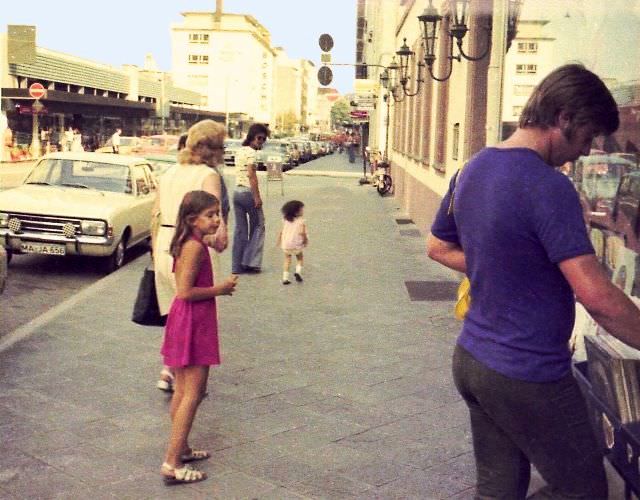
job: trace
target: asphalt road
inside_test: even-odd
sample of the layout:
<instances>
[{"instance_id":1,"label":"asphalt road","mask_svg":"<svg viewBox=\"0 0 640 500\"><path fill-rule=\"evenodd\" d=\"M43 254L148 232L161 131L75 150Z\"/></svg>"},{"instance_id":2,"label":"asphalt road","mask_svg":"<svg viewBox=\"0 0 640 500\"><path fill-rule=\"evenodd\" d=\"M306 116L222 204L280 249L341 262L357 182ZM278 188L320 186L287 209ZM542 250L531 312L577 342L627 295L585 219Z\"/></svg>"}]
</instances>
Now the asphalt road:
<instances>
[{"instance_id":1,"label":"asphalt road","mask_svg":"<svg viewBox=\"0 0 640 500\"><path fill-rule=\"evenodd\" d=\"M62 258L37 255L14 255L9 265L9 278L4 292L0 297L0 338L31 321L98 280L105 276L99 260L85 257L66 256ZM144 255L146 250L141 246L128 250L127 255L127 262Z\"/></svg>"}]
</instances>

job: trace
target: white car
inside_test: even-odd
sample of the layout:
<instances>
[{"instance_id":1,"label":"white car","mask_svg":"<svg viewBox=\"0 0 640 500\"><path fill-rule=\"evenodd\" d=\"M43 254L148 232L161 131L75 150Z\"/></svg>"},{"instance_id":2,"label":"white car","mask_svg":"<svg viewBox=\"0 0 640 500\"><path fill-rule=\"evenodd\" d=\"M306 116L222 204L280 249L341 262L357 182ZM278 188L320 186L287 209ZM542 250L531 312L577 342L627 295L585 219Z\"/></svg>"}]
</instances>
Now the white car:
<instances>
[{"instance_id":1,"label":"white car","mask_svg":"<svg viewBox=\"0 0 640 500\"><path fill-rule=\"evenodd\" d=\"M69 152L46 155L37 162L21 186L0 192L0 242L6 249L10 261L12 254L32 253L57 256L78 255L101 257L108 273L123 265L126 248L149 240L150 234L150 215L156 192L156 183L149 162L141 158L99 153Z\"/></svg>"}]
</instances>

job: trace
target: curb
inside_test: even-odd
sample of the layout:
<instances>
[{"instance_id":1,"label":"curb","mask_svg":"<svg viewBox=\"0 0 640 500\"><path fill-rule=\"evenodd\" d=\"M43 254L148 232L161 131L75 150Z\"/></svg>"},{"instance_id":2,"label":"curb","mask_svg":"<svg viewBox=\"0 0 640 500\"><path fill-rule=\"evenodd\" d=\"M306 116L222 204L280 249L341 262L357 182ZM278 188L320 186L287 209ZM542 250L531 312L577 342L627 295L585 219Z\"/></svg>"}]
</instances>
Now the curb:
<instances>
[{"instance_id":1,"label":"curb","mask_svg":"<svg viewBox=\"0 0 640 500\"><path fill-rule=\"evenodd\" d=\"M362 173L351 172L329 171L322 171L308 170L309 171L300 170L302 171L290 170L283 175L288 176L322 176L326 177L347 178L362 178Z\"/></svg>"},{"instance_id":2,"label":"curb","mask_svg":"<svg viewBox=\"0 0 640 500\"><path fill-rule=\"evenodd\" d=\"M111 285L121 281L121 273L129 271L133 271L136 263L139 265L143 262L139 258L146 256L146 253L130 262L117 271L102 278L85 288L76 294L50 309L36 318L21 326L4 336L0 341L0 354L18 342L27 338L34 334L37 330L73 307L77 304L94 295Z\"/></svg>"}]
</instances>

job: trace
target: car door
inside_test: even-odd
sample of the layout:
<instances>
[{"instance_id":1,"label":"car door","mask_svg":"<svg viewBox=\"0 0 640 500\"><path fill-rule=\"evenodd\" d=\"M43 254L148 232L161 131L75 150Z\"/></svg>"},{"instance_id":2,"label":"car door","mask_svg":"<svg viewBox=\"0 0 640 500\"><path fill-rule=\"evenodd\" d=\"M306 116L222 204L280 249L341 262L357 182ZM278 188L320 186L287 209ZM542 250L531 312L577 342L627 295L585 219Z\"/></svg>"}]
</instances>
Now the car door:
<instances>
[{"instance_id":1,"label":"car door","mask_svg":"<svg viewBox=\"0 0 640 500\"><path fill-rule=\"evenodd\" d=\"M134 198L130 214L130 223L132 230L131 242L134 244L149 236L150 232L150 216L153 203L155 198L156 186L151 173L151 167L147 164L135 164L131 169L134 187Z\"/></svg>"}]
</instances>

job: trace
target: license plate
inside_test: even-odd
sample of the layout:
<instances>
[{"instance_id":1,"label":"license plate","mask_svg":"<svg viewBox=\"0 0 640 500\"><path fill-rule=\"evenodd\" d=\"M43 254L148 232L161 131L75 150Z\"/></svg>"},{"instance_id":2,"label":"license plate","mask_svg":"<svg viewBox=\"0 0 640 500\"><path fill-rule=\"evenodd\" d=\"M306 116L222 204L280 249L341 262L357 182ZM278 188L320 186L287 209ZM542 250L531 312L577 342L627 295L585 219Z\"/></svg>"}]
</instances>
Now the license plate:
<instances>
[{"instance_id":1,"label":"license plate","mask_svg":"<svg viewBox=\"0 0 640 500\"><path fill-rule=\"evenodd\" d=\"M21 242L21 251L24 253L51 255L63 256L66 255L66 249L64 245L52 244L48 244L29 242Z\"/></svg>"}]
</instances>

